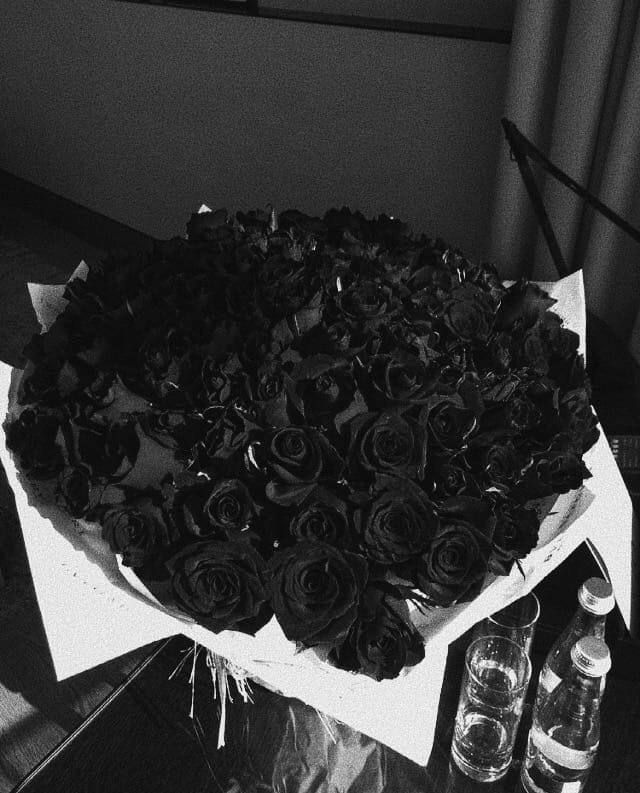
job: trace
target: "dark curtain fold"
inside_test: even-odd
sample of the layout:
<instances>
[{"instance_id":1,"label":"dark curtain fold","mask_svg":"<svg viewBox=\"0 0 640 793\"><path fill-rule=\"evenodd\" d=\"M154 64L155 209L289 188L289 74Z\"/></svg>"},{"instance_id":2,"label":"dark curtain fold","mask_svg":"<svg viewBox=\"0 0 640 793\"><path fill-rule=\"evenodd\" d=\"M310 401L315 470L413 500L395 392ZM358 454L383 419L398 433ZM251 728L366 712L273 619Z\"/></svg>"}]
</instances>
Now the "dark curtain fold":
<instances>
[{"instance_id":1,"label":"dark curtain fold","mask_svg":"<svg viewBox=\"0 0 640 793\"><path fill-rule=\"evenodd\" d=\"M555 163L638 229L640 220L640 0L586 0L570 4L562 0L518 0L514 22L504 114ZM537 171L542 196L563 254L571 269L583 268L588 308L610 326L640 362L640 245L602 216L585 206L583 201L555 180ZM512 278L529 271L536 279L551 280L558 277L518 171L504 145L499 162L491 225L490 252L505 277Z\"/></svg>"}]
</instances>

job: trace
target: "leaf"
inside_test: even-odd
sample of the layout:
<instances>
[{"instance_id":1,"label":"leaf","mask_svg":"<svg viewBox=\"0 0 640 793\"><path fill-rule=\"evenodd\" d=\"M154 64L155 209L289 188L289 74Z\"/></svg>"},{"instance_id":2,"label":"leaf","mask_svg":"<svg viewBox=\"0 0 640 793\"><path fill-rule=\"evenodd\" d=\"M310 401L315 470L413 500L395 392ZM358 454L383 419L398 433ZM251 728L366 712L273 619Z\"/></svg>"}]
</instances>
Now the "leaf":
<instances>
[{"instance_id":1,"label":"leaf","mask_svg":"<svg viewBox=\"0 0 640 793\"><path fill-rule=\"evenodd\" d=\"M359 389L355 390L353 399L349 406L335 416L334 423L337 431L340 432L343 426L357 416L365 413L368 411L368 407Z\"/></svg>"},{"instance_id":2,"label":"leaf","mask_svg":"<svg viewBox=\"0 0 640 793\"><path fill-rule=\"evenodd\" d=\"M311 494L317 487L316 483L292 485L270 482L266 484L265 493L268 499L281 506L290 506L294 505L299 506L305 499L309 498Z\"/></svg>"}]
</instances>

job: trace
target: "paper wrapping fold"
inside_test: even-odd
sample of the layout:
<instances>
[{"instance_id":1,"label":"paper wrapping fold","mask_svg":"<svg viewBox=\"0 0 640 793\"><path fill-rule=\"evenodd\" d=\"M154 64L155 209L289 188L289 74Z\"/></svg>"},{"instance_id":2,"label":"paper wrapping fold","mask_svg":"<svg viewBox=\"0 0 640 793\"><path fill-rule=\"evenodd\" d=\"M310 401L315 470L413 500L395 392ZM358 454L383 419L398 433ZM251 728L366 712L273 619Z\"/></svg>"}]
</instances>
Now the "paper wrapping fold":
<instances>
[{"instance_id":1,"label":"paper wrapping fold","mask_svg":"<svg viewBox=\"0 0 640 793\"><path fill-rule=\"evenodd\" d=\"M255 637L228 631L216 635L180 616L171 615L131 587L98 537L80 532L78 523L56 506L43 503L28 481L20 474L5 446L4 429L0 438L0 457L15 497L37 595L56 673L61 680L143 645L182 632L246 670L250 676L285 695L297 697L321 711L382 742L419 764L427 763L431 750L449 643L482 618L524 594L562 562L584 539L593 543L611 581L625 622L629 625L631 608L631 544L632 510L630 499L603 433L584 459L593 476L580 490L560 497L543 523L538 547L522 561L525 579L515 567L510 575L489 580L481 594L471 603L432 612L426 620L414 615L426 642L425 660L394 680L376 682L367 677L335 669L320 661L312 650L296 654L294 644L286 639L274 617ZM584 352L586 324L582 278L580 272L556 283L544 285L559 302L553 308L580 337ZM47 327L60 309L61 293L28 285L42 326ZM20 373L0 364L0 415L6 416L14 402L14 392Z\"/></svg>"}]
</instances>

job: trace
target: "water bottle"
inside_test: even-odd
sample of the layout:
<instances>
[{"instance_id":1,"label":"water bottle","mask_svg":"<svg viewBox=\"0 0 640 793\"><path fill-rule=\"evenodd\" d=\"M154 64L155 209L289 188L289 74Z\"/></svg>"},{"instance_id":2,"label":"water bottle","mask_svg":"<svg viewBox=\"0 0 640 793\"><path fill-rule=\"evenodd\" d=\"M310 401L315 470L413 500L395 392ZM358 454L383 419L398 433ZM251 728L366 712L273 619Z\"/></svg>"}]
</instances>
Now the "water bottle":
<instances>
[{"instance_id":1,"label":"water bottle","mask_svg":"<svg viewBox=\"0 0 640 793\"><path fill-rule=\"evenodd\" d=\"M533 724L529 733L527 750L520 777L522 786L527 793L578 793L582 790L595 759L600 737L600 714L601 680L609 670L611 665L609 650L602 639L590 636L581 638L572 648L571 655L572 666L568 674L547 698L543 704L534 708Z\"/></svg>"},{"instance_id":2,"label":"water bottle","mask_svg":"<svg viewBox=\"0 0 640 793\"><path fill-rule=\"evenodd\" d=\"M611 584L602 578L592 577L582 584L578 592L578 607L572 619L551 648L544 663L539 679L536 699L542 702L555 688L571 669L571 650L580 638L591 635L604 640L606 617L615 605ZM601 683L604 687L605 680L603 676Z\"/></svg>"}]
</instances>

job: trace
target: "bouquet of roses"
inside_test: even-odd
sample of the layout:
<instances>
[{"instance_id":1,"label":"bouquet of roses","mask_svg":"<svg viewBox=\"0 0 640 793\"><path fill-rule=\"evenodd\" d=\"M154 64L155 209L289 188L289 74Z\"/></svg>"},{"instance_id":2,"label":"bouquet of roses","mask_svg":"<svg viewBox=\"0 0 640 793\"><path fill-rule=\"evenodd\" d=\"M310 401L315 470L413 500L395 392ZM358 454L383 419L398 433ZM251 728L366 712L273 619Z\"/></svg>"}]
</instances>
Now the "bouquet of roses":
<instances>
[{"instance_id":1,"label":"bouquet of roses","mask_svg":"<svg viewBox=\"0 0 640 793\"><path fill-rule=\"evenodd\" d=\"M18 397L20 412L7 425L7 442L25 474L77 519L99 525L114 554L166 608L176 608L213 632L231 630L253 634L275 615L286 637L305 647L323 647L335 665L380 679L393 677L425 656L422 641L408 614L407 600L422 610L473 599L489 572L503 576L537 545L539 522L532 500L577 488L589 474L581 458L599 437L578 339L550 309L554 301L536 285L521 281L506 289L493 268L471 262L439 240L413 236L400 221L384 216L370 221L345 209L329 211L322 220L294 211L229 215L224 210L193 215L185 238L156 244L151 254L112 256L66 287L67 306L47 332L31 340Z\"/></svg>"}]
</instances>

